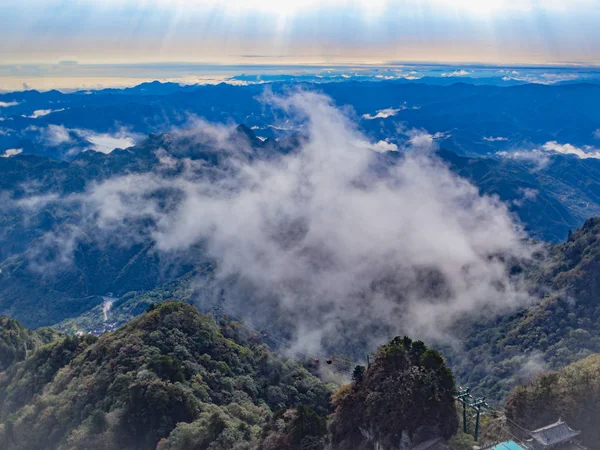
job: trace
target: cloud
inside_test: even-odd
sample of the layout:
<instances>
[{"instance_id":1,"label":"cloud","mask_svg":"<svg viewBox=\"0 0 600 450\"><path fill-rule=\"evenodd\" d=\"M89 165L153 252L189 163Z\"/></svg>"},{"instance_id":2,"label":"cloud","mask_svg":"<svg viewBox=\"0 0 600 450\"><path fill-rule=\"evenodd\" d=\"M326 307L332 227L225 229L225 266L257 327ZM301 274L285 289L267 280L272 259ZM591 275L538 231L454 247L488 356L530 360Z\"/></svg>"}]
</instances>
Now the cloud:
<instances>
[{"instance_id":1,"label":"cloud","mask_svg":"<svg viewBox=\"0 0 600 450\"><path fill-rule=\"evenodd\" d=\"M539 374L548 370L548 365L542 352L537 351L532 353L528 355L521 355L516 359L522 364L517 375L517 378L523 381L528 381L533 379Z\"/></svg>"},{"instance_id":2,"label":"cloud","mask_svg":"<svg viewBox=\"0 0 600 450\"><path fill-rule=\"evenodd\" d=\"M594 136L596 139L600 139L600 128L596 130L595 129Z\"/></svg>"},{"instance_id":3,"label":"cloud","mask_svg":"<svg viewBox=\"0 0 600 450\"><path fill-rule=\"evenodd\" d=\"M15 101L8 102L4 102L0 101L0 108L5 108L15 106L17 106L19 103Z\"/></svg>"},{"instance_id":4,"label":"cloud","mask_svg":"<svg viewBox=\"0 0 600 450\"><path fill-rule=\"evenodd\" d=\"M25 117L35 119L48 115L52 113L57 112L64 111L64 109L60 109L54 110L49 109L45 110L35 110L32 114L28 116L23 116Z\"/></svg>"},{"instance_id":5,"label":"cloud","mask_svg":"<svg viewBox=\"0 0 600 450\"><path fill-rule=\"evenodd\" d=\"M550 73L549 73L544 73L539 75L535 74L530 74L523 76L507 76L503 77L503 81L520 81L530 83L550 85L559 83L567 81L572 81L582 78L579 74Z\"/></svg>"},{"instance_id":6,"label":"cloud","mask_svg":"<svg viewBox=\"0 0 600 450\"><path fill-rule=\"evenodd\" d=\"M263 157L233 138L230 130L196 121L194 129L172 134L173 146L190 146L190 140L210 143L225 161L217 167L185 159L176 160L159 149L160 167L154 172L119 176L89 187L88 191L59 200L79 204L87 225L95 230L85 235L121 237L125 243L150 239L160 254L194 254L200 251L218 266L213 280L199 282L195 300L204 309L219 303L230 313L258 326L276 330L300 353L316 353L337 348L345 351L365 345L371 348L397 334L410 334L423 339L446 339L456 320L507 311L529 301L528 293L508 270L512 259L528 258L531 250L505 204L495 197L481 196L477 188L453 173L430 152L437 137L422 130L403 131L408 150L391 163L372 150L394 145L386 142L371 144L352 121L325 96L301 92L285 98L272 97L268 100L295 121L305 123L306 138L296 151ZM62 235L49 243L64 242L67 250L74 248L73 242ZM61 264L66 260L65 252L60 252ZM82 233L77 228L74 239Z\"/></svg>"},{"instance_id":7,"label":"cloud","mask_svg":"<svg viewBox=\"0 0 600 450\"><path fill-rule=\"evenodd\" d=\"M577 147L571 144L561 144L556 141L549 141L541 146L539 149L529 150L525 150L503 151L495 153L495 155L502 158L511 159L533 164L536 170L540 170L546 167L550 161L550 154L572 155L582 159L600 159L600 150L591 146Z\"/></svg>"},{"instance_id":8,"label":"cloud","mask_svg":"<svg viewBox=\"0 0 600 450\"><path fill-rule=\"evenodd\" d=\"M41 136L45 144L52 147L56 147L70 142L71 138L69 130L65 127L61 125L47 125L49 126L41 130Z\"/></svg>"},{"instance_id":9,"label":"cloud","mask_svg":"<svg viewBox=\"0 0 600 450\"><path fill-rule=\"evenodd\" d=\"M398 146L394 143L391 143L386 140L381 140L376 143L371 143L367 141L359 141L355 144L358 146L367 149L380 153L391 152L395 152L399 150Z\"/></svg>"},{"instance_id":10,"label":"cloud","mask_svg":"<svg viewBox=\"0 0 600 450\"><path fill-rule=\"evenodd\" d=\"M398 125L397 130L398 134L406 138L405 150L419 151L425 153L429 153L438 150L439 146L437 142L439 140L447 139L451 134L443 132L438 132L434 134L430 134L428 131L421 129L406 129L404 125Z\"/></svg>"},{"instance_id":11,"label":"cloud","mask_svg":"<svg viewBox=\"0 0 600 450\"><path fill-rule=\"evenodd\" d=\"M89 134L84 137L93 145L93 150L107 154L118 148L125 149L135 145L135 141L133 137L120 134L115 135L107 134Z\"/></svg>"},{"instance_id":12,"label":"cloud","mask_svg":"<svg viewBox=\"0 0 600 450\"><path fill-rule=\"evenodd\" d=\"M4 152L0 157L8 158L14 156L18 155L18 154L22 153L23 149L8 149L4 151Z\"/></svg>"},{"instance_id":13,"label":"cloud","mask_svg":"<svg viewBox=\"0 0 600 450\"><path fill-rule=\"evenodd\" d=\"M584 148L580 148L567 143L568 144L560 144L555 141L550 141L542 146L542 150L551 153L557 153L569 155L574 155L582 159L587 159L591 158L600 159L600 150L590 146L585 146Z\"/></svg>"},{"instance_id":14,"label":"cloud","mask_svg":"<svg viewBox=\"0 0 600 450\"><path fill-rule=\"evenodd\" d=\"M520 161L532 165L534 171L538 171L543 169L550 163L550 158L546 152L539 150L518 150L516 151L503 151L495 153L496 156L506 159L510 159Z\"/></svg>"},{"instance_id":15,"label":"cloud","mask_svg":"<svg viewBox=\"0 0 600 450\"><path fill-rule=\"evenodd\" d=\"M384 119L395 116L399 111L407 109L405 104L398 108L388 108L377 111L375 115L367 114L363 114L362 118L369 120Z\"/></svg>"},{"instance_id":16,"label":"cloud","mask_svg":"<svg viewBox=\"0 0 600 450\"><path fill-rule=\"evenodd\" d=\"M440 75L443 77L463 77L468 76L472 73L471 72L467 70L461 69L462 70L458 70L451 72L445 72Z\"/></svg>"},{"instance_id":17,"label":"cloud","mask_svg":"<svg viewBox=\"0 0 600 450\"><path fill-rule=\"evenodd\" d=\"M504 137L493 137L489 136L491 137L484 137L484 140L490 142L495 142L508 141L508 138Z\"/></svg>"},{"instance_id":18,"label":"cloud","mask_svg":"<svg viewBox=\"0 0 600 450\"><path fill-rule=\"evenodd\" d=\"M111 133L98 133L92 130L80 129L69 129L61 125L49 125L45 128L29 127L28 131L39 131L41 141L46 145L52 147L56 147L67 144L71 144L74 146L70 153L77 153L83 150L92 150L104 153L109 153L118 148L128 148L134 146L137 141L141 139L141 136L124 128Z\"/></svg>"},{"instance_id":19,"label":"cloud","mask_svg":"<svg viewBox=\"0 0 600 450\"><path fill-rule=\"evenodd\" d=\"M536 200L539 194L538 190L530 188L519 188L517 192L521 194L521 198L517 199L512 202L515 206L522 207L526 202L530 201L532 202Z\"/></svg>"}]
</instances>

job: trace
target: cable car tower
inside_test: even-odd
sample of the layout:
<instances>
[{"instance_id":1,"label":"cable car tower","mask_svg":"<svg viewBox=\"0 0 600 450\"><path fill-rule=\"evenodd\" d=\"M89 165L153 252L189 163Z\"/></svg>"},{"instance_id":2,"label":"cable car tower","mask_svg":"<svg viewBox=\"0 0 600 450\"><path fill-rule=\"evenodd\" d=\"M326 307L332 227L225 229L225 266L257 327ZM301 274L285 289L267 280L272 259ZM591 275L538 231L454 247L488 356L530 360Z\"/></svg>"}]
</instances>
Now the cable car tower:
<instances>
[{"instance_id":1,"label":"cable car tower","mask_svg":"<svg viewBox=\"0 0 600 450\"><path fill-rule=\"evenodd\" d=\"M466 435L468 433L467 412L467 407L475 411L475 416L476 420L474 434L474 438L476 442L478 441L481 415L485 413L492 408L485 402L485 397L477 398L472 396L469 388L465 388L459 387L458 395L454 398L462 404L463 416L463 430Z\"/></svg>"}]
</instances>

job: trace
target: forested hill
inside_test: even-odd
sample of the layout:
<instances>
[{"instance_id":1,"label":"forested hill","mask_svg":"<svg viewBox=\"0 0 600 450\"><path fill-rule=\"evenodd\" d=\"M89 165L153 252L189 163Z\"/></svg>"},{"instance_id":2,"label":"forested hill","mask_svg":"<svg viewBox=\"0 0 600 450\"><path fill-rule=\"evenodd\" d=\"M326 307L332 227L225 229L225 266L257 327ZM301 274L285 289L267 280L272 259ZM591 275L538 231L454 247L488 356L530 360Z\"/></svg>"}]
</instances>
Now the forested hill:
<instances>
[{"instance_id":1,"label":"forested hill","mask_svg":"<svg viewBox=\"0 0 600 450\"><path fill-rule=\"evenodd\" d=\"M548 257L542 269L531 274L532 282L542 299L539 303L519 311L512 315L500 317L479 323L465 334L466 354L456 358L451 358L451 365L462 383L477 386L488 395L500 399L507 393L515 382L527 378L544 369L558 369L600 351L600 218L594 218L587 221L582 228L572 233L565 243L550 247Z\"/></svg>"},{"instance_id":2,"label":"forested hill","mask_svg":"<svg viewBox=\"0 0 600 450\"><path fill-rule=\"evenodd\" d=\"M123 327L100 337L55 335L52 342L40 348L23 361L14 363L0 374L0 440L3 450L103 449L218 450L323 450L331 445L340 450L385 448L390 450L432 439L447 439L455 433L458 423L453 396L455 391L454 379L440 354L408 338L397 338L380 348L369 367L356 366L352 383L338 390L332 405L332 393L339 387L326 384L298 363L273 353L244 327L225 319L217 326L212 317L201 315L194 307L178 302L166 302L149 310ZM316 372L327 373L329 369L311 361L305 364Z\"/></svg>"},{"instance_id":3,"label":"forested hill","mask_svg":"<svg viewBox=\"0 0 600 450\"><path fill-rule=\"evenodd\" d=\"M600 402L600 354L594 354L585 359L572 364L558 371L544 374L527 384L514 390L509 397L507 405L507 416L517 424L530 430L539 428L555 422L559 419L566 421L572 428L581 432L581 440L592 449L600 448L600 431L598 427L600 420L600 410L598 406ZM519 434L518 426L512 431Z\"/></svg>"},{"instance_id":4,"label":"forested hill","mask_svg":"<svg viewBox=\"0 0 600 450\"><path fill-rule=\"evenodd\" d=\"M154 449L159 442L162 449L178 448L247 449L258 445L263 428L274 412L304 406L307 413L322 418L331 412L330 389L298 364L275 355L259 344L243 346L224 336L210 318L200 315L193 306L169 302L143 315L117 331L98 338L91 336L61 338L39 350L23 362L15 364L0 375L0 440L5 450L20 449Z\"/></svg>"},{"instance_id":5,"label":"forested hill","mask_svg":"<svg viewBox=\"0 0 600 450\"><path fill-rule=\"evenodd\" d=\"M49 343L58 338L59 332L51 328L43 328L33 331L26 329L17 321L4 316L0 316L0 372L5 370L13 364L25 359L37 350L44 345Z\"/></svg>"}]
</instances>

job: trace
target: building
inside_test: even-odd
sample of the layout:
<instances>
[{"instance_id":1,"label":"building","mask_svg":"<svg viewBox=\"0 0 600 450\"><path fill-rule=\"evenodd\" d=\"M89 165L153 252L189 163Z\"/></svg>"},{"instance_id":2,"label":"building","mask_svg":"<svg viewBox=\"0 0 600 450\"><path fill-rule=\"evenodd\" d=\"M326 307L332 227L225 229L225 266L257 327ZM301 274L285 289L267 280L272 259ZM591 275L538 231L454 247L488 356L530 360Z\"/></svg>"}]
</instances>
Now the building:
<instances>
[{"instance_id":1,"label":"building","mask_svg":"<svg viewBox=\"0 0 600 450\"><path fill-rule=\"evenodd\" d=\"M498 444L489 450L582 450L586 449L575 441L576 437L581 433L572 429L563 421L559 419L558 422L536 430L528 432L529 438L519 443L512 441L505 442Z\"/></svg>"},{"instance_id":2,"label":"building","mask_svg":"<svg viewBox=\"0 0 600 450\"><path fill-rule=\"evenodd\" d=\"M513 441L508 441L499 444L493 447L489 450L525 450L520 445Z\"/></svg>"},{"instance_id":3,"label":"building","mask_svg":"<svg viewBox=\"0 0 600 450\"><path fill-rule=\"evenodd\" d=\"M531 439L524 442L525 448L528 450L544 450L548 449L559 450L568 450L580 448L581 447L573 447L575 438L580 434L580 431L576 431L572 429L563 421L559 419L559 421L555 423L539 429L530 432Z\"/></svg>"}]
</instances>

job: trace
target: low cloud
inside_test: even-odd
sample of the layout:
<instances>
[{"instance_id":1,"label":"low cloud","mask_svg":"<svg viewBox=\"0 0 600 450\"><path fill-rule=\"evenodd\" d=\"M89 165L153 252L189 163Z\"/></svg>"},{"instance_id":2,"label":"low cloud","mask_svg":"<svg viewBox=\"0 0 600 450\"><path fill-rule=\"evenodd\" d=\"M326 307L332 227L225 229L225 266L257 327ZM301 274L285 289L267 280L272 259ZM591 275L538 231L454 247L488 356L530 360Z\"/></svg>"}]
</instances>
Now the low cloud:
<instances>
[{"instance_id":1,"label":"low cloud","mask_svg":"<svg viewBox=\"0 0 600 450\"><path fill-rule=\"evenodd\" d=\"M317 353L323 348L348 348L348 343L361 343L372 347L396 334L407 333L423 339L445 339L458 318L503 312L528 302L530 297L508 269L506 260L528 258L532 249L524 243L524 233L499 198L479 195L479 189L455 175L430 152L438 135L419 130L403 131L408 151L381 172L372 170L381 156L372 150L394 146L388 142L371 144L352 121L326 97L312 93L298 93L286 98L271 97L270 102L305 125L307 138L294 153L249 158L253 150L222 139L225 162L215 169L192 160L177 161L161 152L167 170L178 163L182 174L174 177L155 172L117 177L91 187L86 193L62 200L81 204L82 213L96 228L96 236L128 236L123 241L151 239L159 253L197 252L199 245L218 266L212 290L204 283L197 300L203 308L223 301L228 311L261 327L274 328L294 342L295 351ZM188 130L180 145L189 145L189 136L222 136L223 130L198 121L194 130ZM73 248L72 241L64 238L68 249ZM133 223L144 223L144 228L136 228Z\"/></svg>"},{"instance_id":2,"label":"low cloud","mask_svg":"<svg viewBox=\"0 0 600 450\"><path fill-rule=\"evenodd\" d=\"M550 160L548 153L540 150L517 150L515 151L503 151L495 153L495 156L505 159L510 159L522 162L531 165L534 171L538 171L544 169L549 164Z\"/></svg>"},{"instance_id":3,"label":"low cloud","mask_svg":"<svg viewBox=\"0 0 600 450\"><path fill-rule=\"evenodd\" d=\"M41 135L44 143L49 146L56 147L70 142L71 138L69 130L65 127L61 125L47 125L49 126L41 130Z\"/></svg>"},{"instance_id":4,"label":"low cloud","mask_svg":"<svg viewBox=\"0 0 600 450\"><path fill-rule=\"evenodd\" d=\"M394 143L389 142L385 140L381 140L376 143L371 143L367 141L361 141L357 142L357 146L380 153L391 152L395 152L399 150L398 146Z\"/></svg>"},{"instance_id":5,"label":"low cloud","mask_svg":"<svg viewBox=\"0 0 600 450\"><path fill-rule=\"evenodd\" d=\"M7 102L0 101L0 108L6 108L15 106L19 105L19 103L15 101Z\"/></svg>"},{"instance_id":6,"label":"low cloud","mask_svg":"<svg viewBox=\"0 0 600 450\"><path fill-rule=\"evenodd\" d=\"M22 153L23 149L8 149L4 151L4 152L0 157L8 158L14 156L18 155L18 154Z\"/></svg>"},{"instance_id":7,"label":"low cloud","mask_svg":"<svg viewBox=\"0 0 600 450\"><path fill-rule=\"evenodd\" d=\"M48 110L35 110L32 114L28 116L23 116L29 118L36 119L40 117L46 116L52 113L57 112L64 111L64 109L60 109L56 110L46 109Z\"/></svg>"},{"instance_id":8,"label":"low cloud","mask_svg":"<svg viewBox=\"0 0 600 450\"><path fill-rule=\"evenodd\" d=\"M522 196L518 199L512 201L513 205L520 207L524 206L526 202L534 202L537 198L539 194L538 190L530 188L519 188L518 193Z\"/></svg>"},{"instance_id":9,"label":"low cloud","mask_svg":"<svg viewBox=\"0 0 600 450\"><path fill-rule=\"evenodd\" d=\"M399 108L388 108L376 111L376 115L367 114L363 114L363 118L367 120L384 119L395 116L402 110L408 109L404 105Z\"/></svg>"},{"instance_id":10,"label":"low cloud","mask_svg":"<svg viewBox=\"0 0 600 450\"><path fill-rule=\"evenodd\" d=\"M542 150L551 153L556 153L568 155L573 155L578 157L582 159L587 159L591 158L598 159L600 158L600 150L590 146L586 146L582 148L569 144L561 144L556 141L550 141L542 146Z\"/></svg>"},{"instance_id":11,"label":"low cloud","mask_svg":"<svg viewBox=\"0 0 600 450\"><path fill-rule=\"evenodd\" d=\"M528 380L533 380L538 375L548 370L548 365L542 352L534 352L520 358L521 366L517 375L517 379L519 379L523 381Z\"/></svg>"},{"instance_id":12,"label":"low cloud","mask_svg":"<svg viewBox=\"0 0 600 450\"><path fill-rule=\"evenodd\" d=\"M117 131L110 133L98 133L91 130L79 129L70 129L60 125L49 125L45 128L29 127L28 131L39 131L40 135L40 139L43 144L52 147L56 147L68 144L72 144L73 148L70 153L75 154L81 151L88 150L92 150L104 153L109 153L118 148L128 148L134 146L136 142L140 140L141 136L123 128Z\"/></svg>"},{"instance_id":13,"label":"low cloud","mask_svg":"<svg viewBox=\"0 0 600 450\"><path fill-rule=\"evenodd\" d=\"M530 74L522 76L516 75L507 76L503 77L503 81L518 81L537 84L541 84L550 85L568 81L573 81L577 80L581 78L581 76L577 74L568 74L548 73L544 73L540 75Z\"/></svg>"},{"instance_id":14,"label":"low cloud","mask_svg":"<svg viewBox=\"0 0 600 450\"><path fill-rule=\"evenodd\" d=\"M134 146L136 141L133 137L125 132L120 132L113 134L103 133L105 134L98 134L87 131L77 130L78 134L92 144L92 150L106 154L110 153L117 148L125 149Z\"/></svg>"},{"instance_id":15,"label":"low cloud","mask_svg":"<svg viewBox=\"0 0 600 450\"><path fill-rule=\"evenodd\" d=\"M421 129L406 129L404 125L397 126L397 133L406 139L406 142L404 148L406 150L412 151L416 150L422 152L427 153L435 151L439 149L438 141L446 139L450 137L450 134L445 132L439 132L432 134L425 130Z\"/></svg>"},{"instance_id":16,"label":"low cloud","mask_svg":"<svg viewBox=\"0 0 600 450\"><path fill-rule=\"evenodd\" d=\"M495 137L489 136L491 137L484 137L484 140L490 142L499 142L508 141L508 138L504 137Z\"/></svg>"},{"instance_id":17,"label":"low cloud","mask_svg":"<svg viewBox=\"0 0 600 450\"><path fill-rule=\"evenodd\" d=\"M471 75L471 72L467 70L461 69L463 70L458 70L451 72L445 72L440 75L443 77L463 77Z\"/></svg>"}]
</instances>

